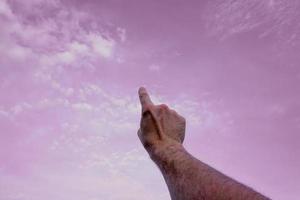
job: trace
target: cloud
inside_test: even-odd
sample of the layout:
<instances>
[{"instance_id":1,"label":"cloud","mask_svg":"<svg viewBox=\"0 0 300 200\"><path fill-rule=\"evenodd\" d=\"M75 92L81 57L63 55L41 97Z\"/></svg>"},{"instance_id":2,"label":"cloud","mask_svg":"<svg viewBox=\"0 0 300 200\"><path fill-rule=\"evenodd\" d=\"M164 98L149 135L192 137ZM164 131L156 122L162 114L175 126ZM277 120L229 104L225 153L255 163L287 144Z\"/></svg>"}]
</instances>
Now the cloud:
<instances>
[{"instance_id":1,"label":"cloud","mask_svg":"<svg viewBox=\"0 0 300 200\"><path fill-rule=\"evenodd\" d=\"M112 56L114 45L115 47L115 43L114 41L110 39L106 39L101 36L102 35L94 34L89 34L88 36L87 34L87 39L90 43L94 52L106 58L108 58Z\"/></svg>"},{"instance_id":2,"label":"cloud","mask_svg":"<svg viewBox=\"0 0 300 200\"><path fill-rule=\"evenodd\" d=\"M299 43L298 31L300 30L299 24L291 26L291 21L297 21L298 14L296 14L299 7L299 1L283 1L279 0L275 1L271 0L266 1L254 0L243 1L239 0L237 1L212 1L207 5L207 9L203 13L208 33L212 36L222 40L233 37L238 34L250 32L251 31L256 33L259 39L272 35L275 39L273 44L287 47L292 47Z\"/></svg>"},{"instance_id":3,"label":"cloud","mask_svg":"<svg viewBox=\"0 0 300 200\"><path fill-rule=\"evenodd\" d=\"M149 66L149 69L150 71L159 72L161 68L161 66L154 64L153 64Z\"/></svg>"},{"instance_id":4,"label":"cloud","mask_svg":"<svg viewBox=\"0 0 300 200\"><path fill-rule=\"evenodd\" d=\"M11 14L10 10L6 2L7 1L1 1L0 4L0 14L5 15L6 16Z\"/></svg>"},{"instance_id":5,"label":"cloud","mask_svg":"<svg viewBox=\"0 0 300 200\"><path fill-rule=\"evenodd\" d=\"M123 27L118 27L117 30L117 32L120 38L121 42L125 42L127 39L126 29L122 28Z\"/></svg>"},{"instance_id":6,"label":"cloud","mask_svg":"<svg viewBox=\"0 0 300 200\"><path fill-rule=\"evenodd\" d=\"M5 111L1 110L0 111L0 115L1 117L5 117L5 118L9 116L9 113Z\"/></svg>"},{"instance_id":7,"label":"cloud","mask_svg":"<svg viewBox=\"0 0 300 200\"><path fill-rule=\"evenodd\" d=\"M11 109L14 114L18 114L26 110L26 109L30 109L32 106L29 104L25 102L18 104L12 107Z\"/></svg>"},{"instance_id":8,"label":"cloud","mask_svg":"<svg viewBox=\"0 0 300 200\"><path fill-rule=\"evenodd\" d=\"M66 8L62 2L58 0L56 1L32 1L28 2L18 1L13 1L9 3L3 0L0 5L0 14L4 16L0 21L0 25L7 28L0 30L1 40L0 51L3 56L1 58L2 63L6 65L13 64L16 66L18 60L19 64L31 61L42 67L56 67L60 65L70 65L74 67L81 67L94 65L97 60L107 59L113 56L114 49L118 43L110 36L108 32L101 32L98 30L88 30L82 24L89 24L96 23L100 26L90 15L74 8ZM117 26L114 31L119 34L125 41L125 30Z\"/></svg>"}]
</instances>

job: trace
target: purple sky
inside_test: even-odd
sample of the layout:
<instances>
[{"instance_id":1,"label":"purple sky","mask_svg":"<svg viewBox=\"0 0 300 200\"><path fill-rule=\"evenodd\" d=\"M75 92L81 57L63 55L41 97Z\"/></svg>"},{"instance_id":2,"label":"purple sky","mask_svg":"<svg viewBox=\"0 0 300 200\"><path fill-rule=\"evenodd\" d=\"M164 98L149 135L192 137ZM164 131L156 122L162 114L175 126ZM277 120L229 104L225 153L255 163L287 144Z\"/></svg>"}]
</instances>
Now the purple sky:
<instances>
[{"instance_id":1,"label":"purple sky","mask_svg":"<svg viewBox=\"0 0 300 200\"><path fill-rule=\"evenodd\" d=\"M185 147L198 158L230 176L250 186L274 199L297 200L300 194L300 56L300 2L296 0L186 0L133 0L129 1L113 0L0 0L0 176L0 200L142 200L170 199L163 178L142 147L136 133L139 125L140 109L137 93L138 86L146 86L156 103L166 103L187 118L187 129Z\"/></svg>"}]
</instances>

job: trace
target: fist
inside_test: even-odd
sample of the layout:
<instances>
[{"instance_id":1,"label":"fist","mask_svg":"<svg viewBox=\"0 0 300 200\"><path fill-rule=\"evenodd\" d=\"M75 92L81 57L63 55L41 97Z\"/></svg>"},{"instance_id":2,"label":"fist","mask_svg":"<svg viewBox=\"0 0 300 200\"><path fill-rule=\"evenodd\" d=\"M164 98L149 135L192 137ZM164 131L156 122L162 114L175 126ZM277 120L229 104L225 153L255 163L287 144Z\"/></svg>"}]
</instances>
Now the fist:
<instances>
[{"instance_id":1,"label":"fist","mask_svg":"<svg viewBox=\"0 0 300 200\"><path fill-rule=\"evenodd\" d=\"M182 144L184 140L185 134L185 129L186 123L185 118L181 116L174 110L170 109L167 105L163 104L159 105L154 105L151 100L145 88L141 87L138 92L141 105L142 109L141 115L140 128L138 131L138 136L146 150L150 150L153 148L163 146L170 143L178 143Z\"/></svg>"}]
</instances>

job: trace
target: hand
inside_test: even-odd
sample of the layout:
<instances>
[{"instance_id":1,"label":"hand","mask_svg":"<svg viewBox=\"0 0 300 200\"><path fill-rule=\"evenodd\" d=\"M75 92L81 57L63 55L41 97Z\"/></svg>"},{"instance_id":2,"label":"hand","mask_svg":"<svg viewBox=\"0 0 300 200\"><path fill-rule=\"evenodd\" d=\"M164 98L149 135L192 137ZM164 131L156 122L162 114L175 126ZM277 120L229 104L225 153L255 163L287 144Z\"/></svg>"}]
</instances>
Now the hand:
<instances>
[{"instance_id":1,"label":"hand","mask_svg":"<svg viewBox=\"0 0 300 200\"><path fill-rule=\"evenodd\" d=\"M145 88L141 87L138 92L141 105L142 109L142 114L140 124L140 128L138 131L138 136L146 150L149 151L156 147L164 146L165 144L174 143L182 144L184 140L185 134L185 127L186 123L185 118L179 115L175 110L169 109L167 105L163 104L159 105L154 105L151 100Z\"/></svg>"}]
</instances>

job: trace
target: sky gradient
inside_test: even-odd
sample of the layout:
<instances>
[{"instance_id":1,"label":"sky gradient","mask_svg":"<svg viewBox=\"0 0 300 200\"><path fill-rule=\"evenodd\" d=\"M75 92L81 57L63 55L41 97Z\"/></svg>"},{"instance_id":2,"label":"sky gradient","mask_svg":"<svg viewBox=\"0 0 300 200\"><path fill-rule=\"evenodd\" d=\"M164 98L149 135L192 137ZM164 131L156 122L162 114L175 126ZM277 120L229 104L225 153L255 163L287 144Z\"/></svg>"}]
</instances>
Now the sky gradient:
<instances>
[{"instance_id":1,"label":"sky gradient","mask_svg":"<svg viewBox=\"0 0 300 200\"><path fill-rule=\"evenodd\" d=\"M139 86L146 86L155 104L164 103L185 117L187 121L186 137L184 146L197 158L273 199L297 200L300 195L300 35L300 2L296 0L186 0L133 0L129 1L113 0L0 0L0 200L141 200L170 199L167 188L161 175L141 145L137 135L139 125L140 109L137 92Z\"/></svg>"}]
</instances>

